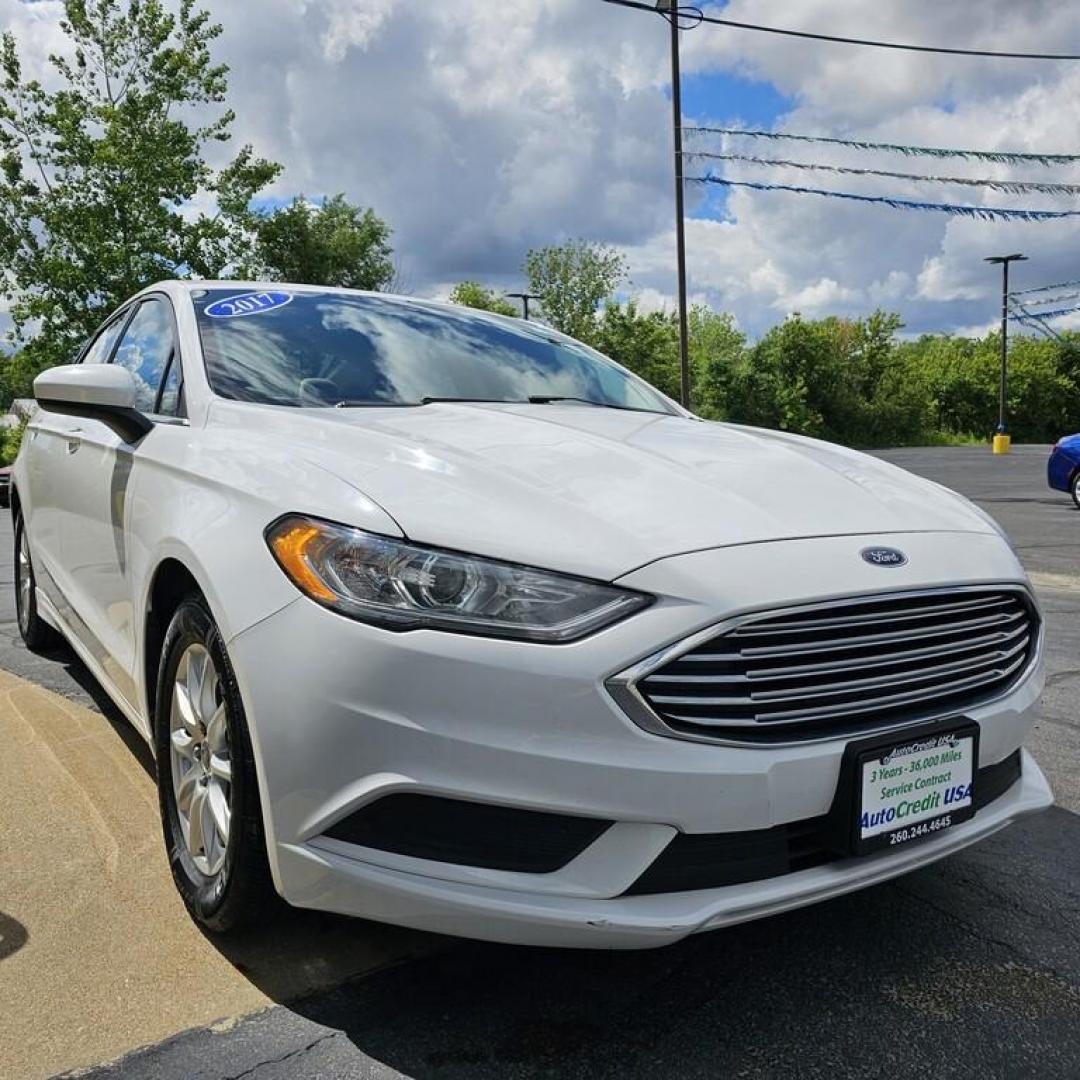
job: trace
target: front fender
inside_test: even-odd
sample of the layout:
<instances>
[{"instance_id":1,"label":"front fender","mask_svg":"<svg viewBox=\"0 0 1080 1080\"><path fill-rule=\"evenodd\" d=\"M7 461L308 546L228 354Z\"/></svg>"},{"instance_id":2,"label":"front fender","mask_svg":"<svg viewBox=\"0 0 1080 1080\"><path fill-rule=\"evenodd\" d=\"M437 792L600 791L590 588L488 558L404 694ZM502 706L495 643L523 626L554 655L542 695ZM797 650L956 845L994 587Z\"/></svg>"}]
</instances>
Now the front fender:
<instances>
[{"instance_id":1,"label":"front fender","mask_svg":"<svg viewBox=\"0 0 1080 1080\"><path fill-rule=\"evenodd\" d=\"M295 600L300 594L274 561L263 536L267 525L288 511L300 512L344 522L387 535L402 535L394 520L361 492L315 464L291 457L286 451L227 443L223 436L179 426L160 426L137 455L126 493L125 525L116 537L132 588L132 614L137 671L145 670L147 616L155 573L165 560L174 559L187 569L198 584L226 643Z\"/></svg>"}]
</instances>

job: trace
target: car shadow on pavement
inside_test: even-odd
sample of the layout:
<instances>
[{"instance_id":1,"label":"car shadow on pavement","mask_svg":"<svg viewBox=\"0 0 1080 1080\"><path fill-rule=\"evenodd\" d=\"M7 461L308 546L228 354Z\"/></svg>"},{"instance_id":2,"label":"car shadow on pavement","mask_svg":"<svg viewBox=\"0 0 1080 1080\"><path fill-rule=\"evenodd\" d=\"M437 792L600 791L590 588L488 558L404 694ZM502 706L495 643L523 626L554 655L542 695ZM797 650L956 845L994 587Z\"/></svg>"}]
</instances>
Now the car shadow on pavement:
<instances>
[{"instance_id":1,"label":"car shadow on pavement","mask_svg":"<svg viewBox=\"0 0 1080 1080\"><path fill-rule=\"evenodd\" d=\"M140 734L115 704L71 647L65 643L36 654L43 659L53 661L61 666L69 677L92 699L94 706L98 709L139 764L152 779L157 775L154 758L149 746Z\"/></svg>"},{"instance_id":2,"label":"car shadow on pavement","mask_svg":"<svg viewBox=\"0 0 1080 1080\"><path fill-rule=\"evenodd\" d=\"M22 923L0 911L0 961L5 960L23 947L28 939L28 933Z\"/></svg>"},{"instance_id":3,"label":"car shadow on pavement","mask_svg":"<svg viewBox=\"0 0 1080 1080\"><path fill-rule=\"evenodd\" d=\"M223 936L199 928L204 936L232 966L268 997L281 1004L304 999L347 982L443 948L449 938L322 912L292 908L280 901L272 904L264 920L257 926Z\"/></svg>"},{"instance_id":4,"label":"car shadow on pavement","mask_svg":"<svg viewBox=\"0 0 1080 1080\"><path fill-rule=\"evenodd\" d=\"M416 1078L694 1076L879 1076L901 1063L905 1075L1076 1077L1080 1060L1080 817L1057 809L1021 823L967 852L888 884L791 913L695 937L665 949L643 952L560 951L446 941L445 948L287 1006L305 1028L295 1036L304 1044L289 1075L368 1075L376 1062ZM392 931L357 921L354 932L366 936Z\"/></svg>"}]
</instances>

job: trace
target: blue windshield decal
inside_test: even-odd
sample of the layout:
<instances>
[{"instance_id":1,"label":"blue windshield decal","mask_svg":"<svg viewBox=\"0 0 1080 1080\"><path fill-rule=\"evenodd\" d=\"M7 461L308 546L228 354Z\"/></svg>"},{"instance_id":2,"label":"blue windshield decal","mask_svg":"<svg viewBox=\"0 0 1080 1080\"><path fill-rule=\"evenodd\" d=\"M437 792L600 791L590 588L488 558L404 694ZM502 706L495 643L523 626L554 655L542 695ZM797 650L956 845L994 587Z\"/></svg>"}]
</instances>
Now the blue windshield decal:
<instances>
[{"instance_id":1,"label":"blue windshield decal","mask_svg":"<svg viewBox=\"0 0 1080 1080\"><path fill-rule=\"evenodd\" d=\"M293 297L291 293L272 291L244 294L217 301L205 308L204 315L213 318L233 318L258 314L284 306L292 301Z\"/></svg>"}]
</instances>

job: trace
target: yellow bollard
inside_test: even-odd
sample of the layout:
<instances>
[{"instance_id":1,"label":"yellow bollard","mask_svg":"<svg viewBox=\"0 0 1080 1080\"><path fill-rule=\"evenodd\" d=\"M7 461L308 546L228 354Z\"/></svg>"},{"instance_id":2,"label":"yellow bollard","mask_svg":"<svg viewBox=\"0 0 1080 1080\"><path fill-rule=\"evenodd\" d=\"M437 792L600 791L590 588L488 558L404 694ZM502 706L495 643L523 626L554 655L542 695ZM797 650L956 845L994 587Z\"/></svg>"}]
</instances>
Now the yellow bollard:
<instances>
[{"instance_id":1,"label":"yellow bollard","mask_svg":"<svg viewBox=\"0 0 1080 1080\"><path fill-rule=\"evenodd\" d=\"M1010 449L1011 441L1010 435L1006 434L994 434L992 444L992 451L995 455L1008 453Z\"/></svg>"}]
</instances>

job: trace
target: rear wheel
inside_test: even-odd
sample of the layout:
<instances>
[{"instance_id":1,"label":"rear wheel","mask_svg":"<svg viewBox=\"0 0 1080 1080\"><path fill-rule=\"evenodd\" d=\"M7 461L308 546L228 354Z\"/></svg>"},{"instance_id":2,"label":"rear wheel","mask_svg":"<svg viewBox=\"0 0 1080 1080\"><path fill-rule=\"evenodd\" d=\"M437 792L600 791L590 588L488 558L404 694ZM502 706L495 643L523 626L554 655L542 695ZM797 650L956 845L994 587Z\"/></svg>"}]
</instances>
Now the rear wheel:
<instances>
[{"instance_id":1,"label":"rear wheel","mask_svg":"<svg viewBox=\"0 0 1080 1080\"><path fill-rule=\"evenodd\" d=\"M1078 469L1074 475L1071 482L1070 491L1072 498L1078 509L1080 509L1080 469Z\"/></svg>"},{"instance_id":2,"label":"rear wheel","mask_svg":"<svg viewBox=\"0 0 1080 1080\"><path fill-rule=\"evenodd\" d=\"M212 931L226 932L257 921L273 899L253 756L239 689L218 630L202 597L192 596L179 605L165 635L159 672L155 718L159 798L166 847L174 881L192 917Z\"/></svg>"},{"instance_id":3,"label":"rear wheel","mask_svg":"<svg viewBox=\"0 0 1080 1080\"><path fill-rule=\"evenodd\" d=\"M60 644L60 635L40 617L37 606L35 577L23 515L21 510L16 514L14 536L14 581L17 619L20 633L27 647L34 651L46 650Z\"/></svg>"}]
</instances>

